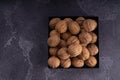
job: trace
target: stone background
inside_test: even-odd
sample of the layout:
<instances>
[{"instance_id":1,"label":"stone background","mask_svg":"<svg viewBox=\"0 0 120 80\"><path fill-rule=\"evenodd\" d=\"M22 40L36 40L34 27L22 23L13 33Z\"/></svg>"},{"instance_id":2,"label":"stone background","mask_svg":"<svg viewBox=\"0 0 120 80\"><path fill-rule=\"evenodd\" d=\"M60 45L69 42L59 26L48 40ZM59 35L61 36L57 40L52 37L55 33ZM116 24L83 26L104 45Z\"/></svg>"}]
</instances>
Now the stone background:
<instances>
[{"instance_id":1,"label":"stone background","mask_svg":"<svg viewBox=\"0 0 120 80\"><path fill-rule=\"evenodd\" d=\"M120 1L118 0L5 0L1 0L0 3L0 80L119 80L120 76L119 68L120 64L120 31ZM100 68L98 69L49 69L47 66L48 49L46 41L47 41L48 35L48 27L47 25L49 16L80 16L78 15L87 16L98 16L99 18L99 38Z\"/></svg>"}]
</instances>

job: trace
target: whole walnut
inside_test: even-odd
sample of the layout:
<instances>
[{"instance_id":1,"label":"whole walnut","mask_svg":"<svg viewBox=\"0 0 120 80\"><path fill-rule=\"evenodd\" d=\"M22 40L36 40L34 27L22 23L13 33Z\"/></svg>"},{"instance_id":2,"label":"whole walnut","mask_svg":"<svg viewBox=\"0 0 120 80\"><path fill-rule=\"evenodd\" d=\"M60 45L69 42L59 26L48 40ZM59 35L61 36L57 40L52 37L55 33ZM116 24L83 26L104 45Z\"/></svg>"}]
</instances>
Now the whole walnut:
<instances>
[{"instance_id":1,"label":"whole walnut","mask_svg":"<svg viewBox=\"0 0 120 80\"><path fill-rule=\"evenodd\" d=\"M80 43L78 37L74 36L72 36L68 38L67 41L67 45L75 44L79 44Z\"/></svg>"},{"instance_id":2,"label":"whole walnut","mask_svg":"<svg viewBox=\"0 0 120 80\"><path fill-rule=\"evenodd\" d=\"M79 44L73 44L69 46L68 47L68 52L70 55L70 57L75 57L81 54L82 50L82 46Z\"/></svg>"},{"instance_id":3,"label":"whole walnut","mask_svg":"<svg viewBox=\"0 0 120 80\"><path fill-rule=\"evenodd\" d=\"M85 21L84 19L83 25L80 27L82 28L86 31L89 32L95 30L95 29L97 26L97 22L94 20L90 19L86 19Z\"/></svg>"},{"instance_id":4,"label":"whole walnut","mask_svg":"<svg viewBox=\"0 0 120 80\"><path fill-rule=\"evenodd\" d=\"M49 23L50 29L55 29L56 24L62 19L59 18L52 18Z\"/></svg>"},{"instance_id":5,"label":"whole walnut","mask_svg":"<svg viewBox=\"0 0 120 80\"><path fill-rule=\"evenodd\" d=\"M56 47L52 48L51 49L50 47L49 52L51 56L56 56L58 48Z\"/></svg>"},{"instance_id":6,"label":"whole walnut","mask_svg":"<svg viewBox=\"0 0 120 80\"><path fill-rule=\"evenodd\" d=\"M55 35L60 36L60 32L59 34L56 30L52 30L51 32L50 30L50 36L54 36Z\"/></svg>"},{"instance_id":7,"label":"whole walnut","mask_svg":"<svg viewBox=\"0 0 120 80\"><path fill-rule=\"evenodd\" d=\"M94 44L89 44L87 47L90 53L90 55L94 56L94 55L98 54L98 47Z\"/></svg>"},{"instance_id":8,"label":"whole walnut","mask_svg":"<svg viewBox=\"0 0 120 80\"><path fill-rule=\"evenodd\" d=\"M47 41L48 45L51 47L56 47L58 45L60 41L60 37L59 37L55 35L50 37L49 37Z\"/></svg>"},{"instance_id":9,"label":"whole walnut","mask_svg":"<svg viewBox=\"0 0 120 80\"><path fill-rule=\"evenodd\" d=\"M71 56L67 53L67 48L65 47L61 48L58 50L57 56L61 59L67 59Z\"/></svg>"},{"instance_id":10,"label":"whole walnut","mask_svg":"<svg viewBox=\"0 0 120 80\"><path fill-rule=\"evenodd\" d=\"M73 21L71 18L65 18L64 21L66 21L67 25L68 24Z\"/></svg>"},{"instance_id":11,"label":"whole walnut","mask_svg":"<svg viewBox=\"0 0 120 80\"><path fill-rule=\"evenodd\" d=\"M90 32L91 36L92 36L92 40L91 43L95 43L97 40L97 36L94 32Z\"/></svg>"},{"instance_id":12,"label":"whole walnut","mask_svg":"<svg viewBox=\"0 0 120 80\"><path fill-rule=\"evenodd\" d=\"M58 58L54 56L50 57L48 60L48 64L51 68L55 68L59 67L60 63L60 62L59 58Z\"/></svg>"},{"instance_id":13,"label":"whole walnut","mask_svg":"<svg viewBox=\"0 0 120 80\"><path fill-rule=\"evenodd\" d=\"M78 23L74 21L73 21L70 23L69 24L68 28L71 33L72 34L76 35L77 34L80 32L80 27Z\"/></svg>"},{"instance_id":14,"label":"whole walnut","mask_svg":"<svg viewBox=\"0 0 120 80\"><path fill-rule=\"evenodd\" d=\"M65 68L69 68L71 65L71 60L69 58L64 60L61 59L61 67Z\"/></svg>"},{"instance_id":15,"label":"whole walnut","mask_svg":"<svg viewBox=\"0 0 120 80\"><path fill-rule=\"evenodd\" d=\"M78 17L76 20L77 23L81 26L83 22L85 19L84 17Z\"/></svg>"},{"instance_id":16,"label":"whole walnut","mask_svg":"<svg viewBox=\"0 0 120 80\"><path fill-rule=\"evenodd\" d=\"M63 38L61 39L67 40L71 35L71 33L69 32L64 32L66 33L62 33L61 37Z\"/></svg>"},{"instance_id":17,"label":"whole walnut","mask_svg":"<svg viewBox=\"0 0 120 80\"><path fill-rule=\"evenodd\" d=\"M83 60L87 60L90 56L90 54L87 48L86 47L82 47L82 51L80 55L78 55L78 59L79 58Z\"/></svg>"},{"instance_id":18,"label":"whole walnut","mask_svg":"<svg viewBox=\"0 0 120 80\"><path fill-rule=\"evenodd\" d=\"M90 67L95 67L97 63L97 61L95 57L91 56L90 55L89 60L88 58L85 62L85 64Z\"/></svg>"},{"instance_id":19,"label":"whole walnut","mask_svg":"<svg viewBox=\"0 0 120 80\"><path fill-rule=\"evenodd\" d=\"M67 31L67 25L66 21L62 20L60 21L56 24L55 29L56 30L60 33L63 33Z\"/></svg>"},{"instance_id":20,"label":"whole walnut","mask_svg":"<svg viewBox=\"0 0 120 80\"><path fill-rule=\"evenodd\" d=\"M88 44L92 41L92 35L91 37L90 33L86 32L81 32L79 35L79 39L82 46L86 46Z\"/></svg>"},{"instance_id":21,"label":"whole walnut","mask_svg":"<svg viewBox=\"0 0 120 80\"><path fill-rule=\"evenodd\" d=\"M73 66L76 67L80 68L84 66L84 61L76 57L72 58L72 62L71 60Z\"/></svg>"},{"instance_id":22,"label":"whole walnut","mask_svg":"<svg viewBox=\"0 0 120 80\"><path fill-rule=\"evenodd\" d=\"M67 42L66 41L61 39L59 45L57 46L62 47L66 47L67 46Z\"/></svg>"}]
</instances>

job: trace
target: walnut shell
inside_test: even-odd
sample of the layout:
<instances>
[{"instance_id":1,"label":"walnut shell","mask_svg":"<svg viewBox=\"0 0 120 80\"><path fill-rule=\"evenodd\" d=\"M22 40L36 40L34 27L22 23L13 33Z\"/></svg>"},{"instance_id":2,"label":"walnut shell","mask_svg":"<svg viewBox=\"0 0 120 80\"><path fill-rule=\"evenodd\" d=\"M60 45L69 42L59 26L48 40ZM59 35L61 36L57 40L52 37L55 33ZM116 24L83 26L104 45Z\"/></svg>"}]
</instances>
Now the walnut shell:
<instances>
[{"instance_id":1,"label":"walnut shell","mask_svg":"<svg viewBox=\"0 0 120 80\"><path fill-rule=\"evenodd\" d=\"M62 19L59 18L55 18L51 19L49 23L50 29L55 29L56 24Z\"/></svg>"},{"instance_id":2,"label":"walnut shell","mask_svg":"<svg viewBox=\"0 0 120 80\"><path fill-rule=\"evenodd\" d=\"M69 37L67 41L67 45L70 45L76 43L74 44L79 44L80 43L78 38L76 36L72 36L70 37Z\"/></svg>"},{"instance_id":3,"label":"walnut shell","mask_svg":"<svg viewBox=\"0 0 120 80\"><path fill-rule=\"evenodd\" d=\"M90 54L87 48L86 47L82 47L82 51L80 55L78 55L78 59L79 58L83 60L87 60L90 56Z\"/></svg>"},{"instance_id":4,"label":"walnut shell","mask_svg":"<svg viewBox=\"0 0 120 80\"><path fill-rule=\"evenodd\" d=\"M48 64L51 68L55 68L59 67L60 63L60 61L57 57L53 56L48 59Z\"/></svg>"},{"instance_id":5,"label":"walnut shell","mask_svg":"<svg viewBox=\"0 0 120 80\"><path fill-rule=\"evenodd\" d=\"M62 47L66 47L67 45L66 41L61 39L59 45L57 46Z\"/></svg>"},{"instance_id":6,"label":"walnut shell","mask_svg":"<svg viewBox=\"0 0 120 80\"><path fill-rule=\"evenodd\" d=\"M95 67L97 63L97 61L95 57L91 56L90 55L89 60L88 58L85 62L85 64L90 67Z\"/></svg>"},{"instance_id":7,"label":"walnut shell","mask_svg":"<svg viewBox=\"0 0 120 80\"><path fill-rule=\"evenodd\" d=\"M58 48L56 47L55 48L51 48L50 47L49 52L51 56L56 56Z\"/></svg>"},{"instance_id":8,"label":"walnut shell","mask_svg":"<svg viewBox=\"0 0 120 80\"><path fill-rule=\"evenodd\" d=\"M81 26L85 31L89 32L95 30L95 29L97 26L97 22L94 20L90 19L86 19L85 21L84 19L83 26Z\"/></svg>"},{"instance_id":9,"label":"walnut shell","mask_svg":"<svg viewBox=\"0 0 120 80\"><path fill-rule=\"evenodd\" d=\"M56 30L52 30L51 32L50 30L50 36L54 36L55 35L60 36L60 32L59 34Z\"/></svg>"},{"instance_id":10,"label":"walnut shell","mask_svg":"<svg viewBox=\"0 0 120 80\"><path fill-rule=\"evenodd\" d=\"M67 59L71 56L67 53L67 48L66 47L62 47L64 48L59 49L57 55L60 59Z\"/></svg>"},{"instance_id":11,"label":"walnut shell","mask_svg":"<svg viewBox=\"0 0 120 80\"><path fill-rule=\"evenodd\" d=\"M68 52L70 55L70 57L75 57L81 54L82 50L82 46L79 44L73 44L69 46L68 47Z\"/></svg>"},{"instance_id":12,"label":"walnut shell","mask_svg":"<svg viewBox=\"0 0 120 80\"><path fill-rule=\"evenodd\" d=\"M71 65L71 60L69 58L65 60L61 60L61 67L65 68L69 68Z\"/></svg>"},{"instance_id":13,"label":"walnut shell","mask_svg":"<svg viewBox=\"0 0 120 80\"><path fill-rule=\"evenodd\" d=\"M91 36L92 36L92 40L91 43L95 43L97 40L97 36L94 32L90 32Z\"/></svg>"},{"instance_id":14,"label":"walnut shell","mask_svg":"<svg viewBox=\"0 0 120 80\"><path fill-rule=\"evenodd\" d=\"M80 59L75 57L76 58L72 58L72 64L75 68L76 67L80 68L84 66L84 61Z\"/></svg>"},{"instance_id":15,"label":"walnut shell","mask_svg":"<svg viewBox=\"0 0 120 80\"><path fill-rule=\"evenodd\" d=\"M64 21L66 21L67 25L68 24L73 21L71 18L65 18Z\"/></svg>"},{"instance_id":16,"label":"walnut shell","mask_svg":"<svg viewBox=\"0 0 120 80\"><path fill-rule=\"evenodd\" d=\"M77 23L81 26L83 22L85 19L84 17L78 17L76 20Z\"/></svg>"},{"instance_id":17,"label":"walnut shell","mask_svg":"<svg viewBox=\"0 0 120 80\"><path fill-rule=\"evenodd\" d=\"M55 35L50 37L49 37L47 41L48 45L51 47L56 47L58 45L60 41L60 37L59 37Z\"/></svg>"},{"instance_id":18,"label":"walnut shell","mask_svg":"<svg viewBox=\"0 0 120 80\"><path fill-rule=\"evenodd\" d=\"M81 32L79 35L79 39L82 46L86 46L88 44L92 41L92 35L91 37L90 33L86 32Z\"/></svg>"},{"instance_id":19,"label":"walnut shell","mask_svg":"<svg viewBox=\"0 0 120 80\"><path fill-rule=\"evenodd\" d=\"M72 32L70 33L75 35L78 34L80 31L80 27L78 23L74 21L73 20L70 24L69 22L69 27L68 25L69 31Z\"/></svg>"},{"instance_id":20,"label":"walnut shell","mask_svg":"<svg viewBox=\"0 0 120 80\"><path fill-rule=\"evenodd\" d=\"M90 53L90 55L94 56L94 55L98 54L98 50L99 51L97 46L94 44L89 44L87 47Z\"/></svg>"},{"instance_id":21,"label":"walnut shell","mask_svg":"<svg viewBox=\"0 0 120 80\"><path fill-rule=\"evenodd\" d=\"M67 25L66 21L62 20L60 21L56 24L55 28L59 33L63 33L67 31Z\"/></svg>"},{"instance_id":22,"label":"walnut shell","mask_svg":"<svg viewBox=\"0 0 120 80\"><path fill-rule=\"evenodd\" d=\"M62 39L67 40L71 35L71 33L70 32L66 32L61 35Z\"/></svg>"}]
</instances>

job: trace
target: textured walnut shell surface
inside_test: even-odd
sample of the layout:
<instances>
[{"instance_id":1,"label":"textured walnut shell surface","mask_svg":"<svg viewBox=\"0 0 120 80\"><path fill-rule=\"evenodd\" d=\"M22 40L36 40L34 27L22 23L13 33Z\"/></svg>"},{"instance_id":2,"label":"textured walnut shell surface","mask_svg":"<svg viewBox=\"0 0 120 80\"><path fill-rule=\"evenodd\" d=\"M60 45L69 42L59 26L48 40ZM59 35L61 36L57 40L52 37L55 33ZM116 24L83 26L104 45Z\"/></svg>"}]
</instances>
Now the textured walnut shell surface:
<instances>
[{"instance_id":1,"label":"textured walnut shell surface","mask_svg":"<svg viewBox=\"0 0 120 80\"><path fill-rule=\"evenodd\" d=\"M91 56L98 54L98 50L99 51L97 46L94 44L89 44L87 47L90 53L90 55L93 55Z\"/></svg>"},{"instance_id":2,"label":"textured walnut shell surface","mask_svg":"<svg viewBox=\"0 0 120 80\"><path fill-rule=\"evenodd\" d=\"M97 61L95 57L91 56L90 55L89 60L88 58L85 62L85 64L90 67L95 67L97 63Z\"/></svg>"},{"instance_id":3,"label":"textured walnut shell surface","mask_svg":"<svg viewBox=\"0 0 120 80\"><path fill-rule=\"evenodd\" d=\"M58 48L56 47L55 48L51 48L50 47L49 52L51 56L56 56Z\"/></svg>"},{"instance_id":4,"label":"textured walnut shell surface","mask_svg":"<svg viewBox=\"0 0 120 80\"><path fill-rule=\"evenodd\" d=\"M55 35L50 37L49 37L47 41L48 45L51 47L56 47L58 45L60 41L60 37L59 37Z\"/></svg>"},{"instance_id":5,"label":"textured walnut shell surface","mask_svg":"<svg viewBox=\"0 0 120 80\"><path fill-rule=\"evenodd\" d=\"M67 59L71 56L67 53L67 48L65 47L61 48L58 50L57 56L61 59Z\"/></svg>"},{"instance_id":6,"label":"textured walnut shell surface","mask_svg":"<svg viewBox=\"0 0 120 80\"><path fill-rule=\"evenodd\" d=\"M80 43L78 37L74 36L70 36L72 37L69 37L67 41L67 45L70 45L76 43L74 44L79 44Z\"/></svg>"},{"instance_id":7,"label":"textured walnut shell surface","mask_svg":"<svg viewBox=\"0 0 120 80\"><path fill-rule=\"evenodd\" d=\"M80 27L78 23L74 21L73 21L70 23L69 24L68 28L71 33L72 34L76 35L77 34L80 32Z\"/></svg>"},{"instance_id":8,"label":"textured walnut shell surface","mask_svg":"<svg viewBox=\"0 0 120 80\"><path fill-rule=\"evenodd\" d=\"M63 20L59 21L56 25L55 28L59 33L63 33L67 31L67 23Z\"/></svg>"},{"instance_id":9,"label":"textured walnut shell surface","mask_svg":"<svg viewBox=\"0 0 120 80\"><path fill-rule=\"evenodd\" d=\"M52 30L51 32L50 30L50 36L54 36L55 35L60 36L60 32L59 34L56 30Z\"/></svg>"},{"instance_id":10,"label":"textured walnut shell surface","mask_svg":"<svg viewBox=\"0 0 120 80\"><path fill-rule=\"evenodd\" d=\"M86 19L85 21L84 19L83 26L81 26L85 31L89 32L95 30L95 29L97 26L97 22L94 20L90 19Z\"/></svg>"},{"instance_id":11,"label":"textured walnut shell surface","mask_svg":"<svg viewBox=\"0 0 120 80\"><path fill-rule=\"evenodd\" d=\"M75 57L76 58L72 58L72 64L75 68L76 67L80 68L84 66L84 61L80 59Z\"/></svg>"},{"instance_id":12,"label":"textured walnut shell surface","mask_svg":"<svg viewBox=\"0 0 120 80\"><path fill-rule=\"evenodd\" d=\"M56 24L62 19L59 18L54 18L50 20L49 25L51 29L55 29Z\"/></svg>"},{"instance_id":13,"label":"textured walnut shell surface","mask_svg":"<svg viewBox=\"0 0 120 80\"><path fill-rule=\"evenodd\" d=\"M59 45L57 46L62 47L66 47L67 46L67 42L66 41L61 39Z\"/></svg>"},{"instance_id":14,"label":"textured walnut shell surface","mask_svg":"<svg viewBox=\"0 0 120 80\"><path fill-rule=\"evenodd\" d=\"M84 17L78 17L76 20L76 21L79 25L83 25L82 24L85 19Z\"/></svg>"},{"instance_id":15,"label":"textured walnut shell surface","mask_svg":"<svg viewBox=\"0 0 120 80\"><path fill-rule=\"evenodd\" d=\"M82 46L79 44L73 44L69 46L68 47L68 52L70 55L70 57L75 57L81 54L82 50Z\"/></svg>"},{"instance_id":16,"label":"textured walnut shell surface","mask_svg":"<svg viewBox=\"0 0 120 80\"><path fill-rule=\"evenodd\" d=\"M71 35L71 33L70 32L66 32L61 35L62 39L67 40Z\"/></svg>"},{"instance_id":17,"label":"textured walnut shell surface","mask_svg":"<svg viewBox=\"0 0 120 80\"><path fill-rule=\"evenodd\" d=\"M73 21L71 18L65 18L64 21L66 21L67 25L68 24Z\"/></svg>"},{"instance_id":18,"label":"textured walnut shell surface","mask_svg":"<svg viewBox=\"0 0 120 80\"><path fill-rule=\"evenodd\" d=\"M81 44L84 46L85 44L85 46L91 42L92 40L92 35L91 37L90 33L86 32L81 32L79 35L79 39Z\"/></svg>"},{"instance_id":19,"label":"textured walnut shell surface","mask_svg":"<svg viewBox=\"0 0 120 80\"><path fill-rule=\"evenodd\" d=\"M59 58L58 58L54 56L50 57L48 60L48 64L51 68L55 68L59 67L60 63L60 62Z\"/></svg>"},{"instance_id":20,"label":"textured walnut shell surface","mask_svg":"<svg viewBox=\"0 0 120 80\"><path fill-rule=\"evenodd\" d=\"M94 32L90 32L91 36L92 36L92 40L91 43L95 43L97 40L97 36Z\"/></svg>"},{"instance_id":21,"label":"textured walnut shell surface","mask_svg":"<svg viewBox=\"0 0 120 80\"><path fill-rule=\"evenodd\" d=\"M80 55L78 55L78 59L79 58L83 60L87 60L90 56L90 54L87 48L86 47L82 47L82 51Z\"/></svg>"},{"instance_id":22,"label":"textured walnut shell surface","mask_svg":"<svg viewBox=\"0 0 120 80\"><path fill-rule=\"evenodd\" d=\"M69 58L65 60L61 60L61 67L65 68L69 68L71 65L71 60Z\"/></svg>"}]
</instances>

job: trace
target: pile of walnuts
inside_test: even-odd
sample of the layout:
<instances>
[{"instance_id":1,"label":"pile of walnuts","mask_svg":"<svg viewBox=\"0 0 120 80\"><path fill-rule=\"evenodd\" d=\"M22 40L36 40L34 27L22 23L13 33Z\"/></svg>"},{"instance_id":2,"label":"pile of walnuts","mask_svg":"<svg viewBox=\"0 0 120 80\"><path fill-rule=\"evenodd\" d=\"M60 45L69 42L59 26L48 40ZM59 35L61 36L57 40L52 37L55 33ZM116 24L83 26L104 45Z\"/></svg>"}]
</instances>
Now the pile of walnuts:
<instances>
[{"instance_id":1,"label":"pile of walnuts","mask_svg":"<svg viewBox=\"0 0 120 80\"><path fill-rule=\"evenodd\" d=\"M48 60L48 65L52 68L57 68L59 67L68 68L72 66L73 67L80 68L84 66L85 65L89 67L95 67L97 63L97 60L95 56L96 55L98 54L98 48L95 44L97 40L97 35L93 32L96 28L97 26L97 22L95 20L91 19L86 19L83 17L79 17L75 20L74 20L70 18L66 18L62 20L59 18L52 18L49 23L50 30L49 37L47 41L49 47L49 52L50 56Z\"/></svg>"}]
</instances>

